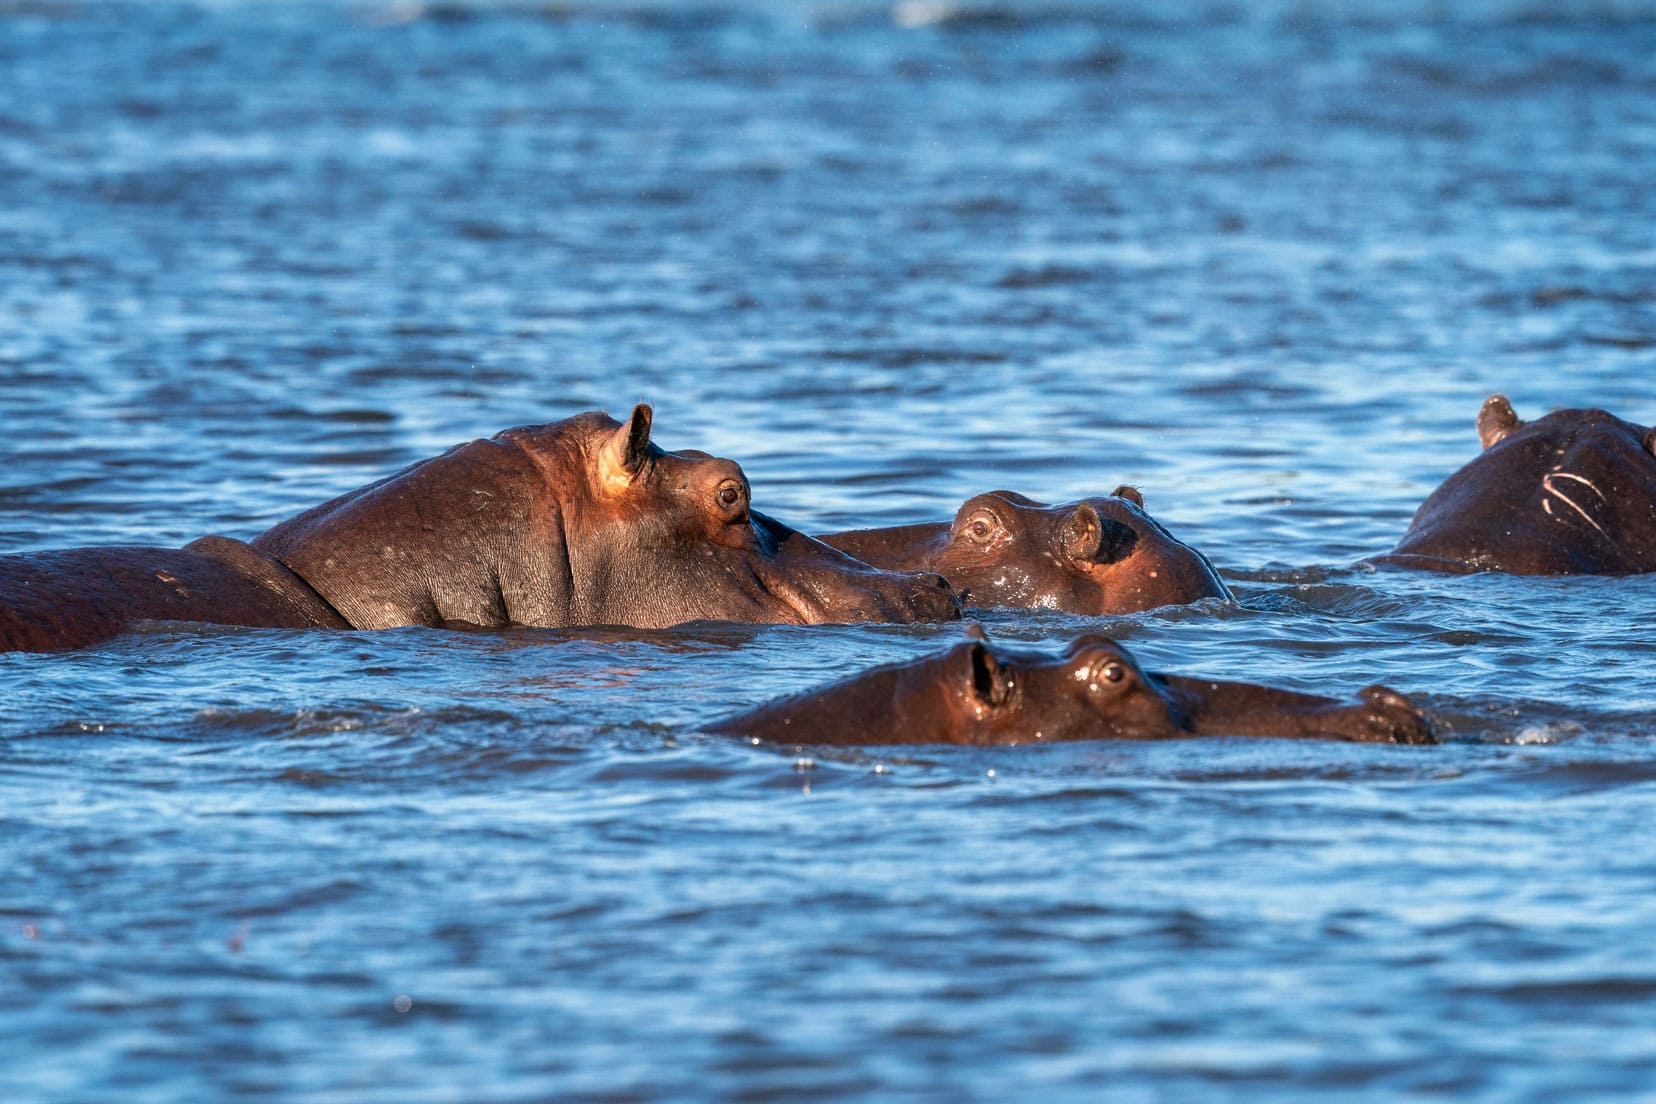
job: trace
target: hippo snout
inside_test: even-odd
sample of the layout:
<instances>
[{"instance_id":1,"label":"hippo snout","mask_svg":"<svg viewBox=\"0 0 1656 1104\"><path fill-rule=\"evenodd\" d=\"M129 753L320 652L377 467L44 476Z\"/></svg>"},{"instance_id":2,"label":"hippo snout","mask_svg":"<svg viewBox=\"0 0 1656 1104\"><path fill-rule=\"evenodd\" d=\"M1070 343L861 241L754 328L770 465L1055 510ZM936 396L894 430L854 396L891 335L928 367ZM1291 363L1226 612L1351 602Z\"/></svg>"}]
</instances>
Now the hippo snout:
<instances>
[{"instance_id":1,"label":"hippo snout","mask_svg":"<svg viewBox=\"0 0 1656 1104\"><path fill-rule=\"evenodd\" d=\"M930 610L929 614L921 618L925 620L956 620L962 616L962 600L943 575L931 572L917 572L914 593L916 610Z\"/></svg>"},{"instance_id":2,"label":"hippo snout","mask_svg":"<svg viewBox=\"0 0 1656 1104\"><path fill-rule=\"evenodd\" d=\"M1438 743L1428 719L1418 706L1404 695L1382 685L1371 685L1358 691L1358 698L1363 704L1362 726L1354 738L1364 742L1385 742L1414 745L1426 745Z\"/></svg>"},{"instance_id":3,"label":"hippo snout","mask_svg":"<svg viewBox=\"0 0 1656 1104\"><path fill-rule=\"evenodd\" d=\"M880 608L879 619L908 623L918 623L957 620L962 616L962 601L943 575L928 571L880 572L879 574L898 581L897 587L883 586L874 591Z\"/></svg>"}]
</instances>

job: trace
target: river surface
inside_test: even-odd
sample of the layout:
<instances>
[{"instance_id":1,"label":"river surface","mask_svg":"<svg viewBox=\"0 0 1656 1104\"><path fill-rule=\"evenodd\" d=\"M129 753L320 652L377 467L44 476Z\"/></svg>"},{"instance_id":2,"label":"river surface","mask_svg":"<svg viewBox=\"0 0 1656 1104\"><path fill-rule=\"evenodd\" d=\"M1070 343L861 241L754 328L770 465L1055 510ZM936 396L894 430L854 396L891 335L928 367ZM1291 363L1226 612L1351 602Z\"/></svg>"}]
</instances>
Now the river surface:
<instances>
[{"instance_id":1,"label":"river surface","mask_svg":"<svg viewBox=\"0 0 1656 1104\"><path fill-rule=\"evenodd\" d=\"M760 508L809 531L948 517L964 497L1001 486L1053 501L1135 483L1158 518L1217 562L1241 601L1101 619L1003 610L981 615L992 635L1053 643L1087 629L1123 638L1147 666L1342 694L1380 680L1422 701L1449 741L1436 749L1234 740L828 753L698 735L706 719L957 639L960 626L696 627L664 632L297 632L154 624L74 655L0 655L0 1099L25 1102L969 1101L1579 1101L1656 1095L1656 579L1455 577L1370 568L1432 487L1475 452L1478 404L1499 390L1527 417L1574 405L1656 422L1656 6L1636 3L868 3L119 3L0 0L0 551L243 536L458 442L591 409L655 404L657 442L740 460Z\"/></svg>"}]
</instances>

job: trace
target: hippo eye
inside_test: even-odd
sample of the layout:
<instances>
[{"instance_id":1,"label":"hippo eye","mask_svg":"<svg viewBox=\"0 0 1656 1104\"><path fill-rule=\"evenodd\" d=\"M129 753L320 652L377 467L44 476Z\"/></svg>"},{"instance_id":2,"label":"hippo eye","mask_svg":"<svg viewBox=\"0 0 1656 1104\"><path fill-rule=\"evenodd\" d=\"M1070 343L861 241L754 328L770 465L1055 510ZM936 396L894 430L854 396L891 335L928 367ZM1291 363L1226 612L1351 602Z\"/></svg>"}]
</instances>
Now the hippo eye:
<instances>
[{"instance_id":1,"label":"hippo eye","mask_svg":"<svg viewBox=\"0 0 1656 1104\"><path fill-rule=\"evenodd\" d=\"M1121 663L1111 662L1104 665L1098 672L1098 677L1109 683L1120 683L1126 676L1126 669Z\"/></svg>"},{"instance_id":2,"label":"hippo eye","mask_svg":"<svg viewBox=\"0 0 1656 1104\"><path fill-rule=\"evenodd\" d=\"M967 527L966 532L971 539L980 542L987 542L994 533L995 527L991 519L980 516L971 520Z\"/></svg>"},{"instance_id":3,"label":"hippo eye","mask_svg":"<svg viewBox=\"0 0 1656 1104\"><path fill-rule=\"evenodd\" d=\"M725 510L732 510L743 498L741 486L733 481L726 481L718 490L716 496L718 504Z\"/></svg>"}]
</instances>

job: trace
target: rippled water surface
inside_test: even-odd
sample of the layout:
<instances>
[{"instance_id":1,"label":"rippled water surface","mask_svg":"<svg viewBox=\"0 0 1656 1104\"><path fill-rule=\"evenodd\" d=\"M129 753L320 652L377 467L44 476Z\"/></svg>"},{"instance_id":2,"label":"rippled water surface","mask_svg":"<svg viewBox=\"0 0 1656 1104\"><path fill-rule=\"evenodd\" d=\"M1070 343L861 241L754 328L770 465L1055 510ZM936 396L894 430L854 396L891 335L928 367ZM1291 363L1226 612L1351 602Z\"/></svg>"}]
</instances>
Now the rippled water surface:
<instances>
[{"instance_id":1,"label":"rippled water surface","mask_svg":"<svg viewBox=\"0 0 1656 1104\"><path fill-rule=\"evenodd\" d=\"M1096 620L1048 613L986 613L991 634L1044 642L1095 629L1124 638L1148 666L1341 693L1380 680L1424 702L1450 741L1436 749L1235 741L821 753L698 735L705 719L957 638L959 627L697 627L674 632L332 633L154 625L74 655L0 655L0 1097L22 1101L1010 1100L1574 1100L1647 1097L1656 1083L1656 755L1656 579L1443 577L1360 566L1399 538L1416 503L1476 449L1473 416L1499 390L1526 416L1582 404L1656 422L1656 8L1633 2L1047 4L852 0L755 5L431 2L139 4L0 1L0 551L241 536L465 439L592 408L655 403L657 441L740 459L762 508L807 530L947 517L967 495L1001 486L1051 500L1138 484L1155 514L1220 564L1242 602Z\"/></svg>"}]
</instances>

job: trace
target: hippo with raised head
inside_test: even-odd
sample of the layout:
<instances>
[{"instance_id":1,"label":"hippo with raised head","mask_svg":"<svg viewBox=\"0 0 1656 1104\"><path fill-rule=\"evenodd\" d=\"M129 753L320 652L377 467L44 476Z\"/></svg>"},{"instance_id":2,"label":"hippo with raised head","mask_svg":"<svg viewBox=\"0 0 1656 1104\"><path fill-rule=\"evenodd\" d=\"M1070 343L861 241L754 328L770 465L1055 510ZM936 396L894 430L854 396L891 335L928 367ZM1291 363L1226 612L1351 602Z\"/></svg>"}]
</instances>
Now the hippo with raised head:
<instances>
[{"instance_id":1,"label":"hippo with raised head","mask_svg":"<svg viewBox=\"0 0 1656 1104\"><path fill-rule=\"evenodd\" d=\"M1180 541L1146 512L1142 495L1133 487L1121 486L1110 495L1050 506L1006 490L974 496L961 506L953 521L831 533L819 539L868 563L893 570L930 570L943 574L968 606L982 608L996 606L1050 608L1088 615L1128 613L1207 598L1232 599L1232 594L1203 554Z\"/></svg>"},{"instance_id":2,"label":"hippo with raised head","mask_svg":"<svg viewBox=\"0 0 1656 1104\"><path fill-rule=\"evenodd\" d=\"M1597 409L1560 410L1528 423L1518 418L1505 396L1496 394L1485 401L1476 422L1484 451L1441 484L1419 507L1406 534L1383 563L1462 573L1493 571L1532 575L1626 575L1656 571L1656 433Z\"/></svg>"},{"instance_id":3,"label":"hippo with raised head","mask_svg":"<svg viewBox=\"0 0 1656 1104\"><path fill-rule=\"evenodd\" d=\"M1418 708L1400 694L1380 686L1368 686L1349 701L1248 684L1144 672L1122 645L1096 634L1077 637L1060 654L990 643L979 626L972 626L969 639L929 657L877 667L819 689L788 697L713 723L707 731L801 745L870 746L908 744L1012 745L1041 742L1113 739L1155 740L1204 736L1311 738L1402 744L1435 744L1430 724Z\"/></svg>"},{"instance_id":4,"label":"hippo with raised head","mask_svg":"<svg viewBox=\"0 0 1656 1104\"><path fill-rule=\"evenodd\" d=\"M795 623L940 620L958 617L958 601L939 574L878 570L750 509L748 482L738 464L697 452L665 452L650 441L651 409L640 404L622 424L597 411L468 443L282 522L247 544L212 537L181 550L149 548L92 549L0 556L0 650L49 650L82 646L110 638L138 620L165 618L265 627L524 626L560 627L598 625L658 628L699 620Z\"/></svg>"}]
</instances>

